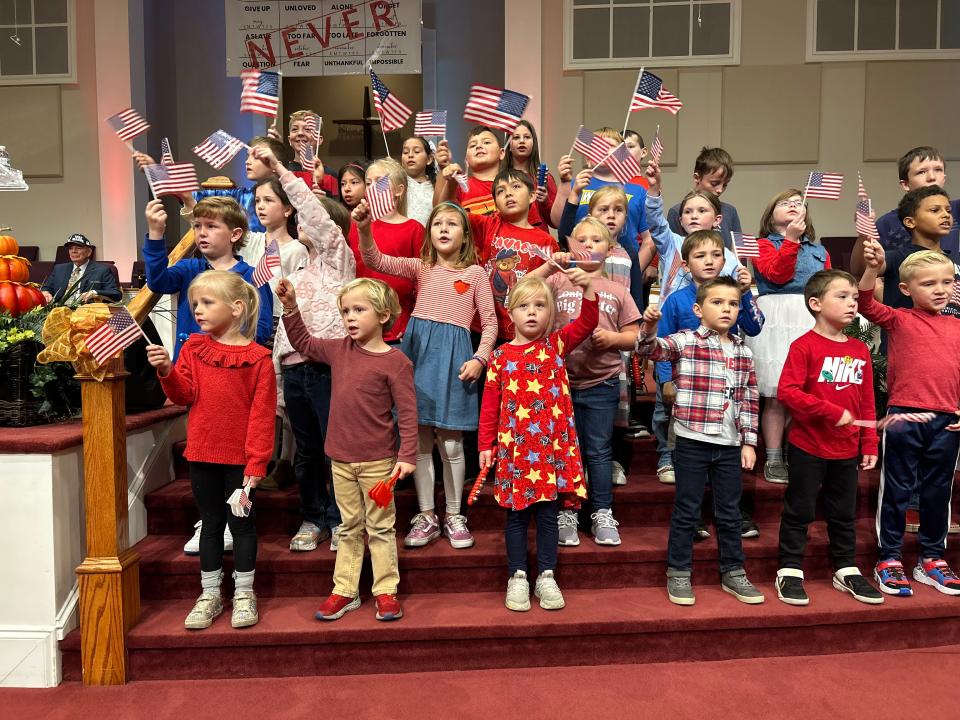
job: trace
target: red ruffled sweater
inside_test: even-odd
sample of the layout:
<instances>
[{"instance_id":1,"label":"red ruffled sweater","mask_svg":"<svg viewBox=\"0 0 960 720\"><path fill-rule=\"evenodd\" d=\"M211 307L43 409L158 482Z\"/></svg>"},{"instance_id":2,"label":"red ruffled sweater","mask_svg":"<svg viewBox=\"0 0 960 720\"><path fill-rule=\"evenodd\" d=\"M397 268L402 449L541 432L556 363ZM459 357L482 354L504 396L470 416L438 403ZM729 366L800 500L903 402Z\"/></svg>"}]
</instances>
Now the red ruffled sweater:
<instances>
[{"instance_id":1,"label":"red ruffled sweater","mask_svg":"<svg viewBox=\"0 0 960 720\"><path fill-rule=\"evenodd\" d=\"M186 459L190 461L244 466L244 475L265 477L268 462L273 453L276 404L276 379L270 351L257 343L240 346L222 344L205 335L193 334L183 345L176 363L168 375L158 377L171 402L189 407L187 436Z\"/></svg>"}]
</instances>

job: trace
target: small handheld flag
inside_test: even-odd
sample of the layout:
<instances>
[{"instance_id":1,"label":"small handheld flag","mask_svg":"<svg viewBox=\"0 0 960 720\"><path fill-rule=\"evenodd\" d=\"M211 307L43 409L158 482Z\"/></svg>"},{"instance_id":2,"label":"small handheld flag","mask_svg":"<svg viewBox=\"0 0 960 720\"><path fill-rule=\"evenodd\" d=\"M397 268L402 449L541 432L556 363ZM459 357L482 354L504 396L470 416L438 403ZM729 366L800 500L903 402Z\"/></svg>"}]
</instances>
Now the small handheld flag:
<instances>
[{"instance_id":1,"label":"small handheld flag","mask_svg":"<svg viewBox=\"0 0 960 720\"><path fill-rule=\"evenodd\" d=\"M468 179L466 174L462 172L457 172L453 174L453 178L457 183L461 190L461 191L465 193L469 191L469 186Z\"/></svg>"},{"instance_id":2,"label":"small handheld flag","mask_svg":"<svg viewBox=\"0 0 960 720\"><path fill-rule=\"evenodd\" d=\"M255 268L252 277L253 283L258 289L276 277L276 271L281 269L281 261L279 253L279 247L275 239L266 246L265 252L258 262Z\"/></svg>"},{"instance_id":3,"label":"small handheld flag","mask_svg":"<svg viewBox=\"0 0 960 720\"><path fill-rule=\"evenodd\" d=\"M84 340L84 344L99 366L124 349L128 347L140 337L145 337L140 326L124 306L115 313L102 325Z\"/></svg>"},{"instance_id":4,"label":"small handheld flag","mask_svg":"<svg viewBox=\"0 0 960 720\"><path fill-rule=\"evenodd\" d=\"M279 105L280 75L276 72L254 69L241 71L242 84L240 112L249 112L272 117L276 116Z\"/></svg>"},{"instance_id":5,"label":"small handheld flag","mask_svg":"<svg viewBox=\"0 0 960 720\"><path fill-rule=\"evenodd\" d=\"M161 197L167 195L179 195L193 192L200 189L200 185L194 165L186 162L167 165L159 164L148 165L142 168L155 197Z\"/></svg>"},{"instance_id":6,"label":"small handheld flag","mask_svg":"<svg viewBox=\"0 0 960 720\"><path fill-rule=\"evenodd\" d=\"M384 176L368 187L366 197L370 210L371 220L378 220L391 214L395 208L395 199L389 176Z\"/></svg>"},{"instance_id":7,"label":"small handheld flag","mask_svg":"<svg viewBox=\"0 0 960 720\"><path fill-rule=\"evenodd\" d=\"M663 87L663 82L661 78L642 68L631 101L630 112L651 108L657 108L665 110L675 115L679 112L683 105L679 99Z\"/></svg>"},{"instance_id":8,"label":"small handheld flag","mask_svg":"<svg viewBox=\"0 0 960 720\"><path fill-rule=\"evenodd\" d=\"M607 156L601 164L605 165L610 172L616 177L619 182L624 184L629 183L631 179L643 172L641 167L624 143L621 143Z\"/></svg>"},{"instance_id":9,"label":"small handheld flag","mask_svg":"<svg viewBox=\"0 0 960 720\"><path fill-rule=\"evenodd\" d=\"M143 133L147 132L151 126L136 110L129 108L106 119L107 124L114 130L120 140L124 142L129 142L134 138Z\"/></svg>"},{"instance_id":10,"label":"small handheld flag","mask_svg":"<svg viewBox=\"0 0 960 720\"><path fill-rule=\"evenodd\" d=\"M193 152L216 169L220 169L233 159L241 149L249 147L244 143L221 129L212 134L201 144L193 148Z\"/></svg>"},{"instance_id":11,"label":"small handheld flag","mask_svg":"<svg viewBox=\"0 0 960 720\"><path fill-rule=\"evenodd\" d=\"M610 143L604 137L596 135L588 129L581 125L577 132L573 146L574 150L579 152L591 163L598 165L604 162L611 151Z\"/></svg>"},{"instance_id":12,"label":"small handheld flag","mask_svg":"<svg viewBox=\"0 0 960 720\"><path fill-rule=\"evenodd\" d=\"M425 137L446 137L447 111L426 110L416 113L414 134Z\"/></svg>"},{"instance_id":13,"label":"small handheld flag","mask_svg":"<svg viewBox=\"0 0 960 720\"><path fill-rule=\"evenodd\" d=\"M406 123L413 111L397 98L382 82L375 72L371 69L370 74L375 106L381 121L381 127L384 132L399 129Z\"/></svg>"},{"instance_id":14,"label":"small handheld flag","mask_svg":"<svg viewBox=\"0 0 960 720\"><path fill-rule=\"evenodd\" d=\"M663 149L663 144L662 144L659 132L660 126L658 125L654 139L650 149L651 159L657 164L659 164Z\"/></svg>"},{"instance_id":15,"label":"small handheld flag","mask_svg":"<svg viewBox=\"0 0 960 720\"><path fill-rule=\"evenodd\" d=\"M730 231L734 247L734 251L738 259L751 258L760 258L759 245L755 236L734 231Z\"/></svg>"},{"instance_id":16,"label":"small handheld flag","mask_svg":"<svg viewBox=\"0 0 960 720\"><path fill-rule=\"evenodd\" d=\"M838 200L842 186L844 174L834 173L826 173L814 171L810 173L804 193L804 201L808 198L816 198L830 200Z\"/></svg>"},{"instance_id":17,"label":"small handheld flag","mask_svg":"<svg viewBox=\"0 0 960 720\"><path fill-rule=\"evenodd\" d=\"M858 199L855 211L855 225L857 233L873 240L879 240L879 234L877 229L875 220L870 217L872 210L871 202L869 197L865 190L859 171L858 173Z\"/></svg>"},{"instance_id":18,"label":"small handheld flag","mask_svg":"<svg viewBox=\"0 0 960 720\"><path fill-rule=\"evenodd\" d=\"M316 157L314 153L313 145L309 143L305 143L300 149L298 155L304 171L313 173L316 165Z\"/></svg>"},{"instance_id":19,"label":"small handheld flag","mask_svg":"<svg viewBox=\"0 0 960 720\"><path fill-rule=\"evenodd\" d=\"M463 119L511 133L516 129L529 101L529 96L506 89L499 89L491 86L480 84L476 84L471 87L469 96L464 110Z\"/></svg>"},{"instance_id":20,"label":"small handheld flag","mask_svg":"<svg viewBox=\"0 0 960 720\"><path fill-rule=\"evenodd\" d=\"M168 138L164 137L161 141L161 153L160 164L165 165L170 165L174 164L174 160L170 144Z\"/></svg>"}]
</instances>

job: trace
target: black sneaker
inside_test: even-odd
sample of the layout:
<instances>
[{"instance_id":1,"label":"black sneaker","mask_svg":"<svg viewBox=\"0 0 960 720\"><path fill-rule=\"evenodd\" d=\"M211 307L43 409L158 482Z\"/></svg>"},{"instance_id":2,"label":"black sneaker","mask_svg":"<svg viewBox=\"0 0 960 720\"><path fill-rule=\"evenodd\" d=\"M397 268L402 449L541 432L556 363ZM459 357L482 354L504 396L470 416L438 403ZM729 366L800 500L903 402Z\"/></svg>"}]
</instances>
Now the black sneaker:
<instances>
[{"instance_id":1,"label":"black sneaker","mask_svg":"<svg viewBox=\"0 0 960 720\"><path fill-rule=\"evenodd\" d=\"M747 513L742 513L741 534L741 538L757 538L760 534L758 526Z\"/></svg>"},{"instance_id":2,"label":"black sneaker","mask_svg":"<svg viewBox=\"0 0 960 720\"><path fill-rule=\"evenodd\" d=\"M856 600L868 604L882 604L884 600L882 593L872 586L857 570L847 572L842 577L839 570L833 577L833 584L834 588L841 592L850 593Z\"/></svg>"},{"instance_id":3,"label":"black sneaker","mask_svg":"<svg viewBox=\"0 0 960 720\"><path fill-rule=\"evenodd\" d=\"M778 596L780 600L789 605L804 606L809 605L809 598L806 593L804 588L802 571L791 569L782 569L778 571L775 584Z\"/></svg>"},{"instance_id":4,"label":"black sneaker","mask_svg":"<svg viewBox=\"0 0 960 720\"><path fill-rule=\"evenodd\" d=\"M694 535L694 542L700 542L704 540L709 539L711 536L705 525L701 523L697 528Z\"/></svg>"}]
</instances>

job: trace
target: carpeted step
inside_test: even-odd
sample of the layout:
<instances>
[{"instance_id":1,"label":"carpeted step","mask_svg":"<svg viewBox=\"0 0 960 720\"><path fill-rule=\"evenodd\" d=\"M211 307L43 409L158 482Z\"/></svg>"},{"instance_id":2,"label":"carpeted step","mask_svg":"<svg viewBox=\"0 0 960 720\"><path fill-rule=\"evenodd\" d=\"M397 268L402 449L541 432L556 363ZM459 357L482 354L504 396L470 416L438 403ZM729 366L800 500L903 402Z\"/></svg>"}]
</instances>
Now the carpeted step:
<instances>
[{"instance_id":1,"label":"carpeted step","mask_svg":"<svg viewBox=\"0 0 960 720\"><path fill-rule=\"evenodd\" d=\"M565 587L577 589L658 586L664 583L668 528L659 526L621 528L622 546L598 547L586 531L582 532L580 546L560 548L558 574ZM455 550L442 538L423 548L407 549L399 542L400 591L406 593L453 593L490 590L505 581L506 556L502 531L476 531L474 548ZM330 592L336 554L329 551L327 542L313 552L290 552L288 535L262 535L258 549L256 585L259 596L323 596ZM181 537L151 535L135 547L140 556L141 597L144 601L193 598L198 594L199 558L183 555ZM761 524L761 537L742 541L749 575L757 581L773 581L777 570L778 524ZM825 523L817 522L811 527L805 567L808 578L829 578L831 572ZM695 545L695 581L715 582L718 556L714 537ZM876 559L872 520L862 519L858 526L858 565L867 573ZM908 563L917 553L916 535L907 535L903 554ZM369 587L372 582L368 558L363 565L361 587ZM529 567L535 567L535 540L531 530ZM960 551L949 549L946 559L960 566ZM224 565L228 579L232 570L232 555L226 554ZM233 591L229 578L226 584L227 591Z\"/></svg>"},{"instance_id":2,"label":"carpeted step","mask_svg":"<svg viewBox=\"0 0 960 720\"><path fill-rule=\"evenodd\" d=\"M960 643L960 598L945 596L926 586L916 586L913 598L888 598L882 606L866 606L835 590L826 582L808 582L811 606L800 608L780 603L771 584L760 584L768 599L759 607L741 604L713 583L696 586L697 604L688 608L670 604L662 587L565 591L566 609L548 613L535 604L529 613L512 613L503 607L503 587L494 592L449 594L415 594L402 598L406 617L394 623L377 623L371 600L334 623L318 622L312 617L318 603L316 598L262 598L258 626L236 631L229 625L229 607L210 629L200 632L184 631L182 624L193 600L143 603L141 622L128 634L129 678L135 680L331 675L516 667L637 663L807 655L941 646ZM74 631L62 643L64 680L79 680L79 631Z\"/></svg>"}]
</instances>

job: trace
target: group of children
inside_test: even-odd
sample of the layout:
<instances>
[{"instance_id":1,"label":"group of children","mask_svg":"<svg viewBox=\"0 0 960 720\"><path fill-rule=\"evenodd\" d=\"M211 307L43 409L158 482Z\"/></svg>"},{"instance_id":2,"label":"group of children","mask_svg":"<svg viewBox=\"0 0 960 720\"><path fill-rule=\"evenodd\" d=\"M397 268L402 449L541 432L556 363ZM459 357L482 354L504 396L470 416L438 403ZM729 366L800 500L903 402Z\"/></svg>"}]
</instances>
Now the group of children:
<instances>
[{"instance_id":1,"label":"group of children","mask_svg":"<svg viewBox=\"0 0 960 720\"><path fill-rule=\"evenodd\" d=\"M906 193L898 214L920 251L910 254L860 238L856 260L866 266L861 280L832 268L798 189L777 194L763 214L754 276L728 248L728 234L741 228L736 209L718 199L733 177L733 160L719 148L704 148L695 166L693 189L664 216L659 165L650 160L644 176L622 186L603 168L575 173L571 156L560 159L558 185L548 173L538 184L539 146L535 128L524 120L506 142L483 126L469 132L465 175L444 140L435 150L423 137L406 138L400 158L345 164L336 178L319 160L313 173L303 173L277 135L253 138L246 168L253 187L184 195L181 214L191 220L199 255L167 266L163 202L147 204L146 275L151 291L179 294L174 363L162 346L150 346L148 355L172 401L190 407L186 456L201 520L196 528L202 592L184 624L205 629L221 612L222 553L231 545L235 556L233 627L254 625L259 618L253 584L257 544L250 506L270 461L296 441L293 458L303 521L289 548L308 552L328 537L337 555L333 590L315 615L332 621L359 607L359 577L366 543L371 553L377 619L401 618L394 503L381 507L367 496L378 482L413 476L419 510L403 540L412 549L444 537L458 550L475 544L461 505L469 460L492 472L494 498L506 510L507 608L530 609L526 531L534 519L538 547L534 594L546 610L565 606L555 575L559 546L577 544L580 505L589 504L592 536L598 545L620 545L612 488L623 470L615 425L627 352L658 362L655 414L659 479L677 488L667 551L667 596L678 605L695 603L691 575L694 540L707 534L700 512L706 486L712 491L722 588L747 604L765 600L746 575L742 539L759 533L741 506L741 475L753 469L762 426L767 481L787 484L780 534L779 599L806 605L801 561L818 494L823 493L836 588L870 604L884 599L855 567L857 471L873 469L879 456L870 349L843 333L859 311L888 333L890 412L934 412L933 422L902 424L885 434L875 577L885 594L910 594L900 557L909 493L919 489L921 558L913 577L948 594L960 594L960 583L943 559L958 446L960 369L931 365L960 338L949 311L955 269L938 241L954 230L949 199L934 182ZM273 241L279 246L282 276L254 290L253 267ZM394 199L392 212L373 220L365 191L386 177ZM890 308L871 298L879 275L912 302L912 308ZM659 258L660 301L645 303L646 270ZM443 462L444 517L435 508L434 447ZM307 110L290 116L289 145L299 149ZM911 162L937 163L943 161L933 148L919 148ZM605 127L598 132L615 147L624 137ZM643 140L632 133L632 152L644 156Z\"/></svg>"}]
</instances>

